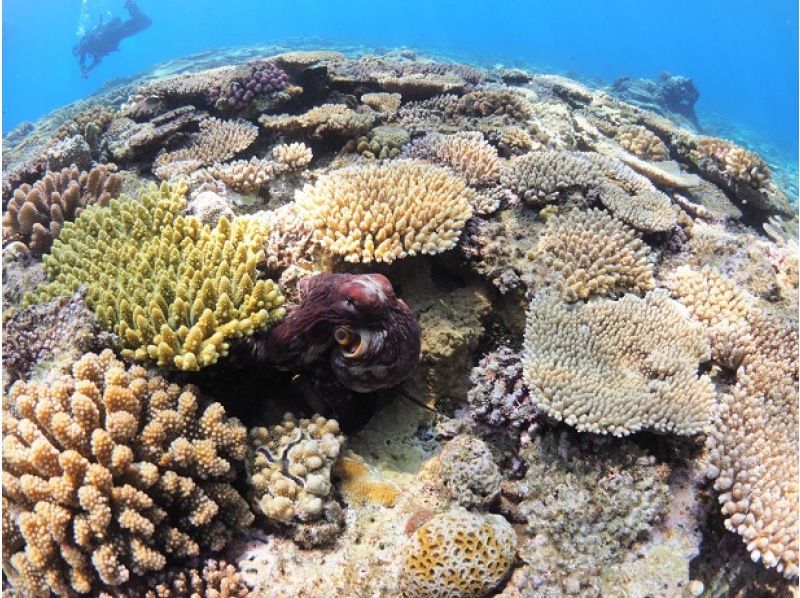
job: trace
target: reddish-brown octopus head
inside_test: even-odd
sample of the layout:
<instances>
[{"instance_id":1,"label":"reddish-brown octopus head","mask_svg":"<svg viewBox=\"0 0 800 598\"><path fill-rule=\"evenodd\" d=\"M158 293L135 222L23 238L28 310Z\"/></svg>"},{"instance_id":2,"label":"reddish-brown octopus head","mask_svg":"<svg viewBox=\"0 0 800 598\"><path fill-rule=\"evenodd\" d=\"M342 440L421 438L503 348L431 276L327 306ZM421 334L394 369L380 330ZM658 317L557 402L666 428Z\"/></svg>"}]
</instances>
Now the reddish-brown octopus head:
<instances>
[{"instance_id":1,"label":"reddish-brown octopus head","mask_svg":"<svg viewBox=\"0 0 800 598\"><path fill-rule=\"evenodd\" d=\"M300 303L291 309L284 319L268 331L265 341L266 361L284 369L300 369L326 357L338 382L350 390L363 393L394 386L405 380L420 360L421 334L417 319L405 303L396 297L390 281L381 274L321 274L303 280L299 283Z\"/></svg>"}]
</instances>

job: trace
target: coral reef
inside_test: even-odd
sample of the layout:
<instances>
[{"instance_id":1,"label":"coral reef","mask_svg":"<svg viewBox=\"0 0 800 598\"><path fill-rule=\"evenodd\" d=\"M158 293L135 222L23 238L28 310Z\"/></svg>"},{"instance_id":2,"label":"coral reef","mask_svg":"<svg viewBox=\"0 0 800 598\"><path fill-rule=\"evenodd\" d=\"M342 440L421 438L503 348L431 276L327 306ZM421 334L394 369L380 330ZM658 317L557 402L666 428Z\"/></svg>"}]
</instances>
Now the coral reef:
<instances>
[{"instance_id":1,"label":"coral reef","mask_svg":"<svg viewBox=\"0 0 800 598\"><path fill-rule=\"evenodd\" d=\"M68 224L44 261L50 282L42 286L30 300L44 301L58 295L74 293L81 285L87 285L87 303L95 311L102 327L117 333L123 348L123 356L138 360L152 359L160 365L192 371L213 363L228 353L230 339L248 335L280 319L284 315L282 295L271 280L257 280L256 265L261 254L265 233L254 219L246 217L235 218L232 223L223 218L212 230L193 217L180 215L184 202L185 185L173 188L164 185L142 190L138 201L125 195L106 208L90 207L73 223Z\"/></svg>"},{"instance_id":2,"label":"coral reef","mask_svg":"<svg viewBox=\"0 0 800 598\"><path fill-rule=\"evenodd\" d=\"M512 158L501 174L501 184L516 194L527 203L534 205L540 205L558 200L576 192L588 196L596 193L603 179L601 170L591 161L577 152L549 151L535 152Z\"/></svg>"},{"instance_id":3,"label":"coral reef","mask_svg":"<svg viewBox=\"0 0 800 598\"><path fill-rule=\"evenodd\" d=\"M529 309L525 334L524 377L536 405L551 417L564 421L579 430L622 436L645 428L678 434L689 435L699 433L709 421L715 397L714 389L708 376L697 376L698 364L710 359L710 350L701 328L690 320L682 308L661 290L648 292L643 299L628 294L618 301L603 300L572 308L550 293L543 293L532 301Z\"/></svg>"},{"instance_id":4,"label":"coral reef","mask_svg":"<svg viewBox=\"0 0 800 598\"><path fill-rule=\"evenodd\" d=\"M671 490L666 484L670 469L633 444L619 444L610 439L587 435L577 436L571 431L555 431L536 438L520 453L528 469L522 480L504 483L503 491L509 509L521 515L529 535L519 549L524 564L515 574L503 596L621 595L623 580L617 585L601 589L602 579L624 562L626 552L648 535L656 533L656 525L666 513ZM508 590L518 585L522 587L517 595ZM638 559L645 552L639 548Z\"/></svg>"},{"instance_id":5,"label":"coral reef","mask_svg":"<svg viewBox=\"0 0 800 598\"><path fill-rule=\"evenodd\" d=\"M465 598L480 598L490 594L509 573L516 553L516 538L513 527L500 515L476 515L464 510L454 510L433 517L416 530L407 545L403 555L403 569L400 582L401 595L409 597L416 596L459 596Z\"/></svg>"},{"instance_id":6,"label":"coral reef","mask_svg":"<svg viewBox=\"0 0 800 598\"><path fill-rule=\"evenodd\" d=\"M522 445L528 444L538 428L539 411L533 401L523 379L523 364L519 354L514 352L509 348L504 346L483 356L470 375L472 386L467 396L471 417L495 429L506 431L515 435Z\"/></svg>"},{"instance_id":7,"label":"coral reef","mask_svg":"<svg viewBox=\"0 0 800 598\"><path fill-rule=\"evenodd\" d=\"M237 527L251 523L254 517L231 483L233 464L245 458L246 430L236 419L227 419L219 402L202 407L193 388L172 385L159 376L149 377L144 369L135 365L127 371L108 349L99 355L89 353L74 363L71 376L57 377L51 384L17 382L4 400L3 435L3 493L25 545L3 562L13 584L29 596L70 595L123 584L133 577L165 568L167 560L198 556L200 549L221 550Z\"/></svg>"},{"instance_id":8,"label":"coral reef","mask_svg":"<svg viewBox=\"0 0 800 598\"><path fill-rule=\"evenodd\" d=\"M547 228L539 241L538 250L542 263L548 268L558 290L564 300L572 302L594 296L605 296L627 292L644 293L654 287L652 267L647 258L648 248L635 233L620 221L597 209L586 211L573 210L562 216L558 215L548 219Z\"/></svg>"},{"instance_id":9,"label":"coral reef","mask_svg":"<svg viewBox=\"0 0 800 598\"><path fill-rule=\"evenodd\" d=\"M618 128L616 136L619 142L622 147L643 159L655 161L669 160L669 150L661 139L651 131L642 126L632 125L626 125Z\"/></svg>"},{"instance_id":10,"label":"coral reef","mask_svg":"<svg viewBox=\"0 0 800 598\"><path fill-rule=\"evenodd\" d=\"M398 127L384 126L379 126L367 132L367 134L350 141L345 147L352 151L356 151L364 157L370 159L381 159L394 158L400 155L401 150L410 140L409 134L403 129Z\"/></svg>"},{"instance_id":11,"label":"coral reef","mask_svg":"<svg viewBox=\"0 0 800 598\"><path fill-rule=\"evenodd\" d=\"M338 456L344 440L337 422L315 415L308 419L297 419L294 415L287 413L280 424L267 428L259 427L251 429L247 457L248 481L259 509L268 518L283 524L295 526L295 538L304 538L309 545L316 545L332 539L330 532L323 531L310 532L308 528L314 527L314 523L320 521L322 527L337 527L340 507L332 497L331 466Z\"/></svg>"},{"instance_id":12,"label":"coral reef","mask_svg":"<svg viewBox=\"0 0 800 598\"><path fill-rule=\"evenodd\" d=\"M433 133L415 141L404 149L404 155L408 157L426 160L451 168L465 179L468 184L477 187L491 185L497 182L500 176L501 162L496 150L484 140L482 134L475 132L447 135Z\"/></svg>"},{"instance_id":13,"label":"coral reef","mask_svg":"<svg viewBox=\"0 0 800 598\"><path fill-rule=\"evenodd\" d=\"M88 171L81 171L76 167L66 168L59 172L49 172L33 185L24 184L15 190L3 216L3 244L19 241L27 245L33 255L38 256L48 252L54 240L58 238L65 222L74 220L86 206L95 204L106 206L112 198L119 196L122 182L113 165L100 165Z\"/></svg>"},{"instance_id":14,"label":"coral reef","mask_svg":"<svg viewBox=\"0 0 800 598\"><path fill-rule=\"evenodd\" d=\"M300 115L262 115L258 120L262 127L268 131L277 132L294 137L307 137L311 139L317 139L327 136L353 137L363 134L377 124L378 118L375 113L359 113L342 104L324 104L313 108Z\"/></svg>"},{"instance_id":15,"label":"coral reef","mask_svg":"<svg viewBox=\"0 0 800 598\"><path fill-rule=\"evenodd\" d=\"M39 364L55 361L62 366L70 365L84 353L117 344L112 335L100 332L97 317L85 305L83 292L79 292L71 297L58 297L47 303L18 311L9 316L3 323L3 359L4 377L7 382L19 378L28 378Z\"/></svg>"},{"instance_id":16,"label":"coral reef","mask_svg":"<svg viewBox=\"0 0 800 598\"><path fill-rule=\"evenodd\" d=\"M153 161L153 171L160 179L165 180L181 174L189 174L200 167L229 159L250 146L255 140L258 134L258 128L244 120L221 120L214 117L200 121L200 131L192 135L186 147L172 151L162 151Z\"/></svg>"},{"instance_id":17,"label":"coral reef","mask_svg":"<svg viewBox=\"0 0 800 598\"><path fill-rule=\"evenodd\" d=\"M441 168L407 160L397 160L384 165L351 167L339 170L319 179L314 185L306 185L297 195L297 207L301 216L314 230L316 239L325 249L349 262L390 262L409 255L438 253L454 247L464 224L471 215L471 193L464 183Z\"/></svg>"},{"instance_id":18,"label":"coral reef","mask_svg":"<svg viewBox=\"0 0 800 598\"><path fill-rule=\"evenodd\" d=\"M462 434L455 437L445 445L438 457L440 465L439 476L453 499L465 508L486 508L499 496L502 477L489 449L483 441L473 436Z\"/></svg>"},{"instance_id":19,"label":"coral reef","mask_svg":"<svg viewBox=\"0 0 800 598\"><path fill-rule=\"evenodd\" d=\"M361 44L318 50L308 39L205 52L159 65L13 131L3 139L4 452L3 507L4 591L13 596L471 596L789 596L796 592L798 565L797 323L798 253L793 167L733 127L708 126L711 137L696 135L694 85L684 77L619 81L608 88L504 64L485 70L405 48L367 52ZM111 354L80 356L109 346L138 365L124 366ZM169 182L142 188L154 175Z\"/></svg>"},{"instance_id":20,"label":"coral reef","mask_svg":"<svg viewBox=\"0 0 800 598\"><path fill-rule=\"evenodd\" d=\"M744 358L737 374L737 382L730 394L723 394L715 412L712 429L708 437L709 459L708 476L714 479L727 528L741 535L752 558L796 581L798 574L798 518L797 509L799 480L796 464L798 460L798 374L796 321L785 321L755 310L749 318L753 346Z\"/></svg>"},{"instance_id":21,"label":"coral reef","mask_svg":"<svg viewBox=\"0 0 800 598\"><path fill-rule=\"evenodd\" d=\"M288 85L288 75L273 63L269 62L258 62L249 64L250 74L227 82L227 90L218 85L211 86L208 91L209 100L214 103L221 99L234 109L240 111L247 107L257 96L262 95L267 96L275 92L284 90Z\"/></svg>"}]
</instances>

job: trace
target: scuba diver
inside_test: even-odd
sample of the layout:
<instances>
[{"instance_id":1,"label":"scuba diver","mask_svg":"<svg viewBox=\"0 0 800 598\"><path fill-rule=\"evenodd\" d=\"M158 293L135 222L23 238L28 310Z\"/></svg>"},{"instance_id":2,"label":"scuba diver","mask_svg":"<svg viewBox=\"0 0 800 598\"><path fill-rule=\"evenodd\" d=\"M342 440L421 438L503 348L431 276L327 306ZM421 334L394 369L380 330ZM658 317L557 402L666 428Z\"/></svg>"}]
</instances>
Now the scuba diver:
<instances>
[{"instance_id":1,"label":"scuba diver","mask_svg":"<svg viewBox=\"0 0 800 598\"><path fill-rule=\"evenodd\" d=\"M139 8L134 0L126 0L124 7L131 16L123 22L119 17L115 17L105 24L101 15L99 24L83 36L77 45L73 47L73 53L79 60L82 78L87 78L90 70L96 67L106 55L119 50L118 45L125 38L144 30L151 25L152 21ZM87 65L87 56L91 56L92 62Z\"/></svg>"}]
</instances>

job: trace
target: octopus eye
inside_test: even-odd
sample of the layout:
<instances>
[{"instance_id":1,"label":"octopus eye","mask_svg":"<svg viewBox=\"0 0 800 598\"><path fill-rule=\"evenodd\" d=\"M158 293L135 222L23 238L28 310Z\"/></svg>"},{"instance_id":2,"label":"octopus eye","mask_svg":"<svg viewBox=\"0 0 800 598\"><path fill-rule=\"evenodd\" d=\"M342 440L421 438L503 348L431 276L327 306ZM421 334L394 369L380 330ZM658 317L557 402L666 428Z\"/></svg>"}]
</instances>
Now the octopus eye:
<instances>
[{"instance_id":1,"label":"octopus eye","mask_svg":"<svg viewBox=\"0 0 800 598\"><path fill-rule=\"evenodd\" d=\"M351 343L352 339L352 332L348 328L344 327L337 327L334 331L334 338L337 343L342 346L347 346Z\"/></svg>"},{"instance_id":2,"label":"octopus eye","mask_svg":"<svg viewBox=\"0 0 800 598\"><path fill-rule=\"evenodd\" d=\"M345 326L339 326L334 329L334 340L340 345L342 355L347 358L360 358L368 348L368 344L362 336L357 332Z\"/></svg>"}]
</instances>

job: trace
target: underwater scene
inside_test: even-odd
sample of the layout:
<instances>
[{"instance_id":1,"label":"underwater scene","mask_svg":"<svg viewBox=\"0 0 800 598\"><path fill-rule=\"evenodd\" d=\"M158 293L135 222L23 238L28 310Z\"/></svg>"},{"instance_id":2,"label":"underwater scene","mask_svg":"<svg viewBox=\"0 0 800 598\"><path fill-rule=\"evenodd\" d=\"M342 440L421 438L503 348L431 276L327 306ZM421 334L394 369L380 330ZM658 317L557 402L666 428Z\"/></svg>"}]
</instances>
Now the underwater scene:
<instances>
[{"instance_id":1,"label":"underwater scene","mask_svg":"<svg viewBox=\"0 0 800 598\"><path fill-rule=\"evenodd\" d=\"M798 411L798 4L714 0L645 3L629 0L408 2L383 5L359 1L4 0L2 7L2 593L6 597L203 598L596 598L799 597L800 417Z\"/></svg>"}]
</instances>

